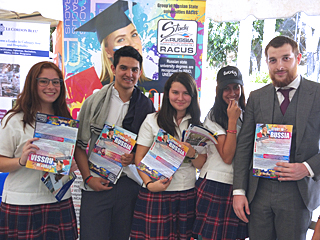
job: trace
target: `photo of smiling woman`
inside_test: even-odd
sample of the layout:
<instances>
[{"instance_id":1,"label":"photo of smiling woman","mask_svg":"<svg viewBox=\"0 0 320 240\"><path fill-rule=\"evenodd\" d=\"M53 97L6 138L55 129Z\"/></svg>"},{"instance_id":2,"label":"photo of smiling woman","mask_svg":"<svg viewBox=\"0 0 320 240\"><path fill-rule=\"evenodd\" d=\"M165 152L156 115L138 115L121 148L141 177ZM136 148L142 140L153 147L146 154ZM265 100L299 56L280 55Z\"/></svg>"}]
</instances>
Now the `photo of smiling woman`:
<instances>
[{"instance_id":1,"label":"photo of smiling woman","mask_svg":"<svg viewBox=\"0 0 320 240\"><path fill-rule=\"evenodd\" d=\"M245 99L243 85L242 75L238 68L232 66L228 66L220 69L217 75L217 84L215 102L208 114L204 122L204 127L218 134L218 144L207 144L207 158L202 164L199 178L196 183L197 194L196 213L196 218L193 230L194 234L201 235L204 240L209 239L245 239L247 236L247 226L234 213L232 204L233 200L232 192L233 188L233 158L235 153L237 136L242 124L242 115L245 109Z\"/></svg>"},{"instance_id":2,"label":"photo of smiling woman","mask_svg":"<svg viewBox=\"0 0 320 240\"><path fill-rule=\"evenodd\" d=\"M101 46L101 55L102 67L100 77L99 77L103 86L113 81L114 77L111 67L113 62L114 52L124 46L133 46L142 56L142 43L140 37L136 28L132 22L125 13L128 9L132 9L136 4L132 2L124 1L119 0L81 26L75 30L77 31L88 32L96 32ZM153 81L144 75L143 71L138 84L148 89L153 88L162 93L164 83L160 85L159 81Z\"/></svg>"}]
</instances>

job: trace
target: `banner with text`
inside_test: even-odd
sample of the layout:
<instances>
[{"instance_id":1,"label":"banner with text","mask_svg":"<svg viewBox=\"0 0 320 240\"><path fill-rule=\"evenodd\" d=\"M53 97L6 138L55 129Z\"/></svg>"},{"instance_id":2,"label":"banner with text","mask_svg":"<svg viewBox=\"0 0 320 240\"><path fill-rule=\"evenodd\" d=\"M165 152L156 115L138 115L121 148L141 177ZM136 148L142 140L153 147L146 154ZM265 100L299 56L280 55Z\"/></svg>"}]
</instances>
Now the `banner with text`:
<instances>
[{"instance_id":1,"label":"banner with text","mask_svg":"<svg viewBox=\"0 0 320 240\"><path fill-rule=\"evenodd\" d=\"M68 95L68 102L72 112L72 116L76 117L84 100L96 90L113 80L113 75L110 69L112 63L114 51L125 45L130 45L136 48L143 56L143 75L139 81L138 86L153 98L158 98L162 95L164 83L173 72L186 72L194 77L199 91L201 86L203 43L203 39L206 1L147 0L124 1L104 0L76 1L64 0L64 57L66 80ZM153 99L156 104L160 99Z\"/></svg>"},{"instance_id":2,"label":"banner with text","mask_svg":"<svg viewBox=\"0 0 320 240\"><path fill-rule=\"evenodd\" d=\"M41 23L29 22L21 20L6 20L0 19L0 122L4 115L13 105L17 96L22 90L26 76L29 70L35 63L49 59L50 23Z\"/></svg>"}]
</instances>

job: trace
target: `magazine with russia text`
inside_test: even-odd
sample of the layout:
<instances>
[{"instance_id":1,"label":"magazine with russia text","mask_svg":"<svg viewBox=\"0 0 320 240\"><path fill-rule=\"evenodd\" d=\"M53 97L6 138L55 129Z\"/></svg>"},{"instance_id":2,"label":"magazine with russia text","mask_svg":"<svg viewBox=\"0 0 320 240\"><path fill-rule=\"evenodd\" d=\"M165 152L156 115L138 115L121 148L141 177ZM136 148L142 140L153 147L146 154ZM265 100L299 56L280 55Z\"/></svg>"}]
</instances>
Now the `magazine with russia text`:
<instances>
[{"instance_id":1,"label":"magazine with russia text","mask_svg":"<svg viewBox=\"0 0 320 240\"><path fill-rule=\"evenodd\" d=\"M290 154L292 134L293 125L265 124L256 124L255 139L254 145L253 160L253 172L254 176L268 178L277 178L274 168L277 162L289 162L290 158Z\"/></svg>"},{"instance_id":2,"label":"magazine with russia text","mask_svg":"<svg viewBox=\"0 0 320 240\"><path fill-rule=\"evenodd\" d=\"M186 155L188 151L188 147L182 144L175 138L160 128L159 131L152 145L147 153L138 165L137 168L151 177L151 179L155 181L161 179L169 179L178 169L184 160Z\"/></svg>"},{"instance_id":3,"label":"magazine with russia text","mask_svg":"<svg viewBox=\"0 0 320 240\"><path fill-rule=\"evenodd\" d=\"M36 113L36 118L34 134L34 137L40 139L32 143L36 145L40 148L34 153L30 153L25 167L29 168L59 174L68 175L70 170L75 148L77 136L79 122L80 121L62 117L40 113Z\"/></svg>"},{"instance_id":4,"label":"magazine with russia text","mask_svg":"<svg viewBox=\"0 0 320 240\"><path fill-rule=\"evenodd\" d=\"M121 175L123 168L121 162L121 156L126 153L127 154L131 153L132 149L133 149L136 142L135 140L137 135L127 130L117 126L108 124L105 125L90 155L89 160L89 166L90 170L94 172L100 176L110 181L115 184Z\"/></svg>"}]
</instances>

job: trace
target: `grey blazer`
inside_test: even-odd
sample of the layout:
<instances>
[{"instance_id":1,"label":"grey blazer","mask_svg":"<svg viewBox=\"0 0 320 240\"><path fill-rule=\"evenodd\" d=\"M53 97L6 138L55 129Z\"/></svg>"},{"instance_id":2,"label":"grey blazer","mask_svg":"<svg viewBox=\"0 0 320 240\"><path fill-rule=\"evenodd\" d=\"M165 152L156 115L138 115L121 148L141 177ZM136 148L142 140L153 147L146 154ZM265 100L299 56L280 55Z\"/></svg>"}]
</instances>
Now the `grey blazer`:
<instances>
[{"instance_id":1,"label":"grey blazer","mask_svg":"<svg viewBox=\"0 0 320 240\"><path fill-rule=\"evenodd\" d=\"M315 175L313 178L307 177L297 181L298 187L305 204L311 212L320 205L320 171L320 156L319 151L320 129L320 84L301 78L299 92L295 127L297 132L296 139L296 144L295 161L299 163L306 161L313 171ZM234 161L234 180L233 189L244 189L250 204L255 194L258 185L259 177L253 177L252 164L253 147L255 134L255 127L257 123L272 123L272 114L274 103L274 98L275 90L274 85L270 84L262 88L252 92L249 97L244 116L243 124L238 137L238 141Z\"/></svg>"}]
</instances>

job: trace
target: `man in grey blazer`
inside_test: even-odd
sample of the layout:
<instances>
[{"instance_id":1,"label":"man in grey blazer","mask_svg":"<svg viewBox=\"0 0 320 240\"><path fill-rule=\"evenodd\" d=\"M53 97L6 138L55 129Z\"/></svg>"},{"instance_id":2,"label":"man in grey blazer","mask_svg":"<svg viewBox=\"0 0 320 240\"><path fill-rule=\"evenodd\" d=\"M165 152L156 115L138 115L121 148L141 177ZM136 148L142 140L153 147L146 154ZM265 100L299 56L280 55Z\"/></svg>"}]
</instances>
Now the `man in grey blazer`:
<instances>
[{"instance_id":1,"label":"man in grey blazer","mask_svg":"<svg viewBox=\"0 0 320 240\"><path fill-rule=\"evenodd\" d=\"M301 60L301 56L296 42L286 36L278 36L271 40L265 50L266 59L272 83L251 93L247 104L242 127L238 139L237 148L234 161L234 177L233 192L234 198L233 202L234 210L238 217L249 224L249 234L250 240L276 239L281 240L306 239L306 232L311 221L312 211L319 206L320 188L320 157L319 150L320 128L320 84L305 79L298 74L298 66ZM253 176L252 161L256 123L273 124L284 124L293 125L292 141L290 153L290 162L279 162L275 168L278 180L257 177ZM287 100L289 104L284 112L280 105ZM290 89L286 98L279 89Z\"/></svg>"}]
</instances>

